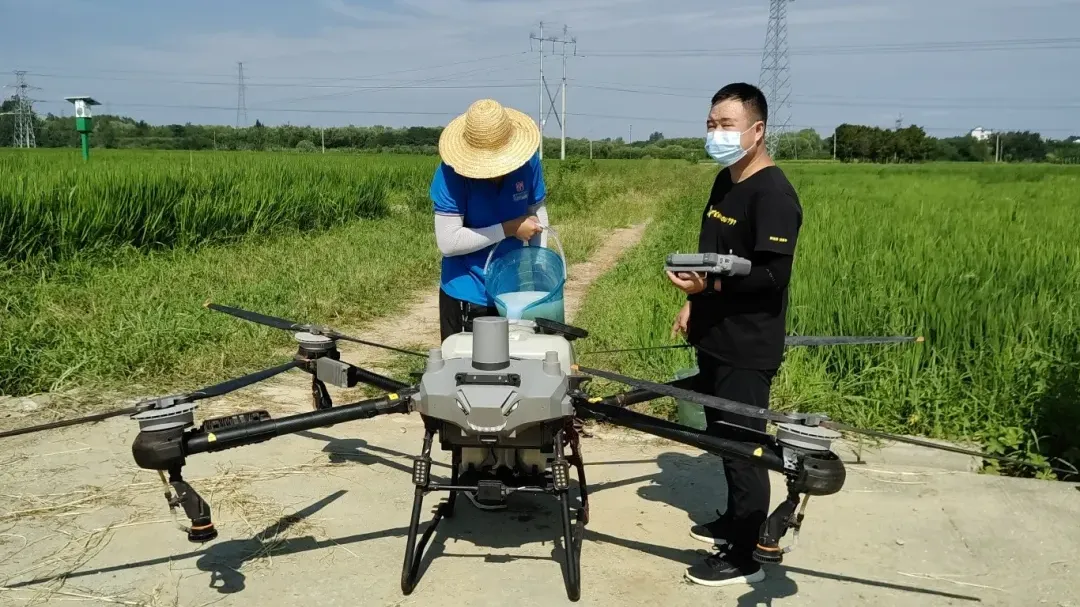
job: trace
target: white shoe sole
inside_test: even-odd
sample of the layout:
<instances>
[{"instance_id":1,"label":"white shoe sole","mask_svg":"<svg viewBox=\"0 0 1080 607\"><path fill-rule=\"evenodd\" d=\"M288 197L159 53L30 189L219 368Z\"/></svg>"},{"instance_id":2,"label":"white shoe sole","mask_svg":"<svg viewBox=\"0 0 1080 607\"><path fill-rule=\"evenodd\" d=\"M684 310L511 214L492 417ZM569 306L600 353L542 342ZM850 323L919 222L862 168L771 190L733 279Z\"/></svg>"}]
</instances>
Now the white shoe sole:
<instances>
[{"instance_id":1,"label":"white shoe sole","mask_svg":"<svg viewBox=\"0 0 1080 607\"><path fill-rule=\"evenodd\" d=\"M713 538L695 533L692 529L688 534L695 539L707 543L718 545L726 544L728 542L723 539Z\"/></svg>"},{"instance_id":2,"label":"white shoe sole","mask_svg":"<svg viewBox=\"0 0 1080 607\"><path fill-rule=\"evenodd\" d=\"M751 584L765 580L765 574L763 569L759 569L758 571L752 574L718 581L714 580L704 580L693 577L688 571L684 572L684 576L691 582L701 585L713 587L717 587L741 584Z\"/></svg>"}]
</instances>

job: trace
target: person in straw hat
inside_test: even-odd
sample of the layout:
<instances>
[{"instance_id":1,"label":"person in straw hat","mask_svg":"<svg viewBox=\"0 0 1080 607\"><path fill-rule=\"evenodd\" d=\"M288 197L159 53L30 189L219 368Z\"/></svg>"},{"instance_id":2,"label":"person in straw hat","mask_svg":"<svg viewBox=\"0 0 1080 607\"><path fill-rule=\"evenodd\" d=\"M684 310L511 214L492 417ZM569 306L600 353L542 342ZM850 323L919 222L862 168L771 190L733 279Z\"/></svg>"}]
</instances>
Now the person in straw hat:
<instances>
[{"instance_id":1,"label":"person in straw hat","mask_svg":"<svg viewBox=\"0 0 1080 607\"><path fill-rule=\"evenodd\" d=\"M545 247L546 239L542 228L548 221L545 203L546 189L539 157L540 131L529 116L490 99L481 99L471 104L467 111L450 122L440 135L439 148L441 160L430 187L430 196L434 204L436 241L442 255L440 293L441 338L445 340L449 335L471 329L471 320L479 316L497 314L493 301L484 288L483 268L492 247L506 239L516 239L500 246L500 252L522 246L524 242Z\"/></svg>"},{"instance_id":2,"label":"person in straw hat","mask_svg":"<svg viewBox=\"0 0 1080 607\"><path fill-rule=\"evenodd\" d=\"M472 320L480 316L498 315L493 299L484 288L483 271L490 249L505 240L499 249L513 250L527 242L533 246L546 246L543 227L548 221L545 205L546 189L538 152L541 139L539 130L528 115L487 98L471 104L466 112L452 120L441 133L439 143L440 162L428 192L434 204L435 236L442 256L439 301L441 340L464 330L471 330ZM462 492L476 507L485 510L505 510L506 502L481 503L472 492ZM471 474L463 467L462 483Z\"/></svg>"}]
</instances>

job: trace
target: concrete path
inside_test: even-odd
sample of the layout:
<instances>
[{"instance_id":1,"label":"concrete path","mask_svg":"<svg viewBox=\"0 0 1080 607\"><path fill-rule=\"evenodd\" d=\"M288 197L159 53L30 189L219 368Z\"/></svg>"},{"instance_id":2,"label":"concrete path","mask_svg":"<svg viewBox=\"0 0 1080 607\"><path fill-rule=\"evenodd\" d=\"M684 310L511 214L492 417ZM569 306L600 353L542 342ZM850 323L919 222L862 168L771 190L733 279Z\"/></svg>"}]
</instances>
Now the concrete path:
<instances>
[{"instance_id":1,"label":"concrete path","mask_svg":"<svg viewBox=\"0 0 1080 607\"><path fill-rule=\"evenodd\" d=\"M259 445L190 458L184 475L212 505L220 537L205 546L189 544L168 513L157 474L136 469L129 452L136 425L125 418L4 440L0 450L0 602L5 605L95 603L130 605L550 605L567 604L559 561L559 521L555 500L546 496L514 498L510 512L480 512L462 499L456 517L441 523L415 593L402 597L399 582L412 495L409 458L420 450L422 430L418 416L390 416L279 438ZM582 605L765 605L1080 606L1080 492L1075 484L989 477L968 472L969 459L900 445L863 453L864 464L848 466L848 482L840 494L811 500L797 548L758 585L723 589L704 588L683 581L683 571L707 546L688 537L688 527L721 507L725 490L718 460L692 449L618 430L602 430L583 441L593 511L582 551ZM773 504L782 498L783 479L774 474ZM338 393L334 402L352 402Z\"/></svg>"}]
</instances>

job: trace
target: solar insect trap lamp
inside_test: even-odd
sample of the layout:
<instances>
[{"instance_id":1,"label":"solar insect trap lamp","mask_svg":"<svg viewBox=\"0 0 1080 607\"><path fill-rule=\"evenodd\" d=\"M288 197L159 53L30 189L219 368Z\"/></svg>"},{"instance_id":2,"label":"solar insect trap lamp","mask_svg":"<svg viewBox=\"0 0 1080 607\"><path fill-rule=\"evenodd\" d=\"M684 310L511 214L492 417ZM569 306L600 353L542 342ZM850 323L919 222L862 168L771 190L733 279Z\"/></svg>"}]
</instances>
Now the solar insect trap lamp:
<instances>
[{"instance_id":1,"label":"solar insect trap lamp","mask_svg":"<svg viewBox=\"0 0 1080 607\"><path fill-rule=\"evenodd\" d=\"M170 509L181 508L192 524L185 529L190 542L208 542L218 537L209 505L181 475L188 457L266 442L280 436L388 414L419 414L424 426L423 440L409 477L413 499L400 583L403 594L411 594L418 581L425 548L442 520L452 518L458 494L470 494L480 503L500 502L517 492L552 496L559 506L565 589L570 600L579 600L581 544L590 513L581 442L583 420L592 419L657 436L774 471L786 479L787 495L760 527L755 559L764 563L779 563L791 547L778 544L790 529L797 539L808 497L833 495L842 489L846 476L844 464L830 447L842 432L854 432L941 450L1040 467L1048 466L847 426L820 414L782 413L692 391L692 377L661 384L580 365L573 345L589 332L562 322L562 287L566 278L563 256L538 252L542 247L522 247L534 251L501 257L489 265L488 281L502 299L501 311L518 318L494 316L475 319L471 331L452 335L424 354L352 337L324 325L307 324L208 302L207 309L292 333L298 347L289 362L192 392L149 399L119 410L0 433L0 438L129 414L140 427L130 449L138 467L159 472ZM290 370L300 370L311 377L313 411L273 419L265 409L196 421L197 401L220 396ZM668 396L714 409L771 421L780 429L775 435L762 433L745 440L733 440L628 409L632 404ZM357 342L427 359L416 382L406 383L340 360L338 341ZM682 271L703 266L714 277L745 273L750 266L742 260L676 256L665 267ZM906 337L804 337L788 337L788 346L921 341ZM365 384L386 392L382 396L340 405L331 402L326 383L345 389ZM632 387L628 390L604 397L588 395L584 385L596 376ZM433 447L450 452L452 464L448 479L432 473ZM430 494L444 495L424 533L419 533L424 499ZM508 293L546 292L523 306L507 300Z\"/></svg>"},{"instance_id":2,"label":"solar insect trap lamp","mask_svg":"<svg viewBox=\"0 0 1080 607\"><path fill-rule=\"evenodd\" d=\"M88 160L89 156L89 137L93 128L91 106L101 104L89 96L64 97L64 99L74 104L75 114L76 130L80 135L82 154L84 160Z\"/></svg>"}]
</instances>

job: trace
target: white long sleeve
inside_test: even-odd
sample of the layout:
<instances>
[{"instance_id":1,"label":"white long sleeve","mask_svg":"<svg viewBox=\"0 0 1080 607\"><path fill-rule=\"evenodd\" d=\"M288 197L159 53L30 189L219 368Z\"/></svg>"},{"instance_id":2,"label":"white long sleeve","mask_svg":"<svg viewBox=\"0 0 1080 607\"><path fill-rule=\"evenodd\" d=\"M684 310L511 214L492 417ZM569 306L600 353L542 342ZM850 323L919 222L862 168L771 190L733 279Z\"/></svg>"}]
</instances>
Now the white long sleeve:
<instances>
[{"instance_id":1,"label":"white long sleeve","mask_svg":"<svg viewBox=\"0 0 1080 607\"><path fill-rule=\"evenodd\" d=\"M467 254L497 243L505 238L502 224L496 224L483 228L467 228L463 226L463 217L459 215L449 215L435 214L435 231L438 248L444 256L455 256Z\"/></svg>"}]
</instances>

